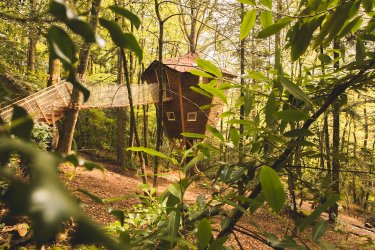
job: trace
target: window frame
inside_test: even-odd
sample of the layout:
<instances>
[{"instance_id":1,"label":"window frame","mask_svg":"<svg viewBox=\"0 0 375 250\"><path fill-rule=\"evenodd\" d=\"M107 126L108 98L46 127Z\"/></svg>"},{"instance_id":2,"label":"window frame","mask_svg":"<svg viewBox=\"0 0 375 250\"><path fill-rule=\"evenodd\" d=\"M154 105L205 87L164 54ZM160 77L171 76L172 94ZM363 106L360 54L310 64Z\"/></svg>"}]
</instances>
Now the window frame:
<instances>
[{"instance_id":1,"label":"window frame","mask_svg":"<svg viewBox=\"0 0 375 250\"><path fill-rule=\"evenodd\" d=\"M187 115L187 121L192 122L198 121L197 120L197 112L188 112ZM194 115L196 117L192 119L191 120L190 115Z\"/></svg>"},{"instance_id":2,"label":"window frame","mask_svg":"<svg viewBox=\"0 0 375 250\"><path fill-rule=\"evenodd\" d=\"M176 118L174 112L166 112L167 120L170 121L176 121ZM173 115L173 119L169 117L171 116L169 115Z\"/></svg>"}]
</instances>

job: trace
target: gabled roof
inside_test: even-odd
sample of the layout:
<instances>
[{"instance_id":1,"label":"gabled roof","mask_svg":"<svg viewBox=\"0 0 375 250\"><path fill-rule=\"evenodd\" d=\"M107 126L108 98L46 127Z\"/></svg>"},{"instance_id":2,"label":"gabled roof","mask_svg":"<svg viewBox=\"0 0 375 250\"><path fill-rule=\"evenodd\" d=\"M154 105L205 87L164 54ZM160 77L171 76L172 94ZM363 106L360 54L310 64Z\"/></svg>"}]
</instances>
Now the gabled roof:
<instances>
[{"instance_id":1,"label":"gabled roof","mask_svg":"<svg viewBox=\"0 0 375 250\"><path fill-rule=\"evenodd\" d=\"M163 65L171 69L179 72L184 73L188 72L193 69L199 69L199 68L196 63L195 64L196 59L200 58L198 54L194 53L189 53L187 54L179 57L163 59ZM142 74L142 78L157 67L158 66L160 62L158 60L154 60L149 66ZM220 69L225 77L233 78L237 76L224 69Z\"/></svg>"}]
</instances>

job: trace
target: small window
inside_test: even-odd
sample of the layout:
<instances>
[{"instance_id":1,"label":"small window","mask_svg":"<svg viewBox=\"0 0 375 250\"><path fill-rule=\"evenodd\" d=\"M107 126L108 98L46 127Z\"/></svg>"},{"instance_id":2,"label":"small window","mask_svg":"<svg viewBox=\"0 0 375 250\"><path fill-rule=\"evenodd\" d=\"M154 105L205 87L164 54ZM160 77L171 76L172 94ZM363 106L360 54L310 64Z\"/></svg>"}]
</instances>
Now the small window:
<instances>
[{"instance_id":1,"label":"small window","mask_svg":"<svg viewBox=\"0 0 375 250\"><path fill-rule=\"evenodd\" d=\"M197 121L197 112L188 112L187 117L187 121Z\"/></svg>"},{"instance_id":2,"label":"small window","mask_svg":"<svg viewBox=\"0 0 375 250\"><path fill-rule=\"evenodd\" d=\"M175 121L175 116L174 112L166 112L168 121Z\"/></svg>"}]
</instances>

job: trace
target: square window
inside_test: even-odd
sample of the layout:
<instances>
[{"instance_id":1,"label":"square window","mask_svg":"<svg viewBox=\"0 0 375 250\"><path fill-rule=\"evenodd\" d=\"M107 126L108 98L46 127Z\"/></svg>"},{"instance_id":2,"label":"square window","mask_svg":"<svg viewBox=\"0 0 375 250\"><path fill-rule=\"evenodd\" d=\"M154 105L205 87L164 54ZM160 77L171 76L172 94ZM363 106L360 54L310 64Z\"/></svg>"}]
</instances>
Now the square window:
<instances>
[{"instance_id":1,"label":"square window","mask_svg":"<svg viewBox=\"0 0 375 250\"><path fill-rule=\"evenodd\" d=\"M174 112L166 112L168 121L175 121L175 116Z\"/></svg>"},{"instance_id":2,"label":"square window","mask_svg":"<svg viewBox=\"0 0 375 250\"><path fill-rule=\"evenodd\" d=\"M188 112L187 115L187 121L197 121L197 112Z\"/></svg>"}]
</instances>

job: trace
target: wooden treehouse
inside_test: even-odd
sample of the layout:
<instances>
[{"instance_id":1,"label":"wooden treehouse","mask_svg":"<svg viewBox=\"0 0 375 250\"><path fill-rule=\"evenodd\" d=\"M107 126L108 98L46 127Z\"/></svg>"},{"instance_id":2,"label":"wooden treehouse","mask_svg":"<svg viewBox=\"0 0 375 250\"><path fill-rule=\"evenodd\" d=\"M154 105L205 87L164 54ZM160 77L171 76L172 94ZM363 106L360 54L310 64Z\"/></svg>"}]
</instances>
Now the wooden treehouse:
<instances>
[{"instance_id":1,"label":"wooden treehouse","mask_svg":"<svg viewBox=\"0 0 375 250\"><path fill-rule=\"evenodd\" d=\"M163 83L164 94L163 99L168 100L163 103L163 117L164 129L167 136L172 139L183 139L182 133L186 132L203 134L207 134L206 125L216 126L223 109L223 102L217 97L210 98L194 91L189 87L198 85L198 83L207 83L211 80L208 78L200 77L189 73L190 70L199 68L194 61L200 57L196 54L190 53L180 57L165 59L161 62L156 60L151 63L142 75L142 79L149 84L153 84L158 83L158 68L162 63L163 73ZM231 79L235 77L234 75L225 70L222 70L223 76ZM212 104L209 109L202 109L201 107Z\"/></svg>"}]
</instances>

